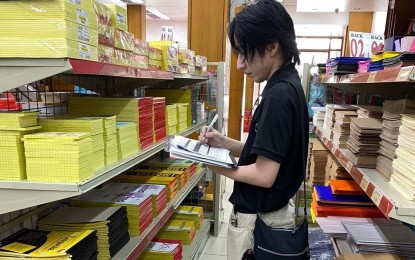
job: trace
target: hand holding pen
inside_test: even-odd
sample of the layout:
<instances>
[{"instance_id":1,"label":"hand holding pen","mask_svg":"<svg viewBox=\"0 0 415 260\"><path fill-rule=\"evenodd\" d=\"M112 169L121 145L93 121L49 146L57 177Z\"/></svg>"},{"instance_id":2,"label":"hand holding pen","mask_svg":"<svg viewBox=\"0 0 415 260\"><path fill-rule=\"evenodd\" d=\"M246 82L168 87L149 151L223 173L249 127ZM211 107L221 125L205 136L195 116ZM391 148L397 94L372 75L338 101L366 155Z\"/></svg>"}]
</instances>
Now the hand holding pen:
<instances>
[{"instance_id":1,"label":"hand holding pen","mask_svg":"<svg viewBox=\"0 0 415 260\"><path fill-rule=\"evenodd\" d=\"M223 137L217 130L213 129L213 125L214 125L218 118L218 117L217 113L214 118L212 120L209 126L207 126L203 127L199 137L199 142L204 143L202 144L207 144L211 145L215 147L221 147L220 142Z\"/></svg>"}]
</instances>

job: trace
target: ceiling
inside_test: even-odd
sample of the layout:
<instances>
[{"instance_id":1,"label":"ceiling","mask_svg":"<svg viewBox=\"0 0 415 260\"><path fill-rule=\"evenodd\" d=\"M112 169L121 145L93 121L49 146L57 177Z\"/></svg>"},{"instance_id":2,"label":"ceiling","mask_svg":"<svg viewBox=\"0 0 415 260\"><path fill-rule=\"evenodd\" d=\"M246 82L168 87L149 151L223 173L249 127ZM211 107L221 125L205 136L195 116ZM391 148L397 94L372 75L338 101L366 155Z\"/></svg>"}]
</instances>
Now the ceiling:
<instances>
[{"instance_id":1,"label":"ceiling","mask_svg":"<svg viewBox=\"0 0 415 260\"><path fill-rule=\"evenodd\" d=\"M371 11L378 12L387 10L388 0L284 0L283 5L297 8L290 8L290 10L296 10L298 12L334 12L337 7L340 12L354 12ZM144 0L147 7L147 9L155 9L168 16L170 20L187 21L188 11L188 0ZM231 2L237 2L242 3L242 0L231 0ZM147 16L147 20L154 20L154 18Z\"/></svg>"}]
</instances>

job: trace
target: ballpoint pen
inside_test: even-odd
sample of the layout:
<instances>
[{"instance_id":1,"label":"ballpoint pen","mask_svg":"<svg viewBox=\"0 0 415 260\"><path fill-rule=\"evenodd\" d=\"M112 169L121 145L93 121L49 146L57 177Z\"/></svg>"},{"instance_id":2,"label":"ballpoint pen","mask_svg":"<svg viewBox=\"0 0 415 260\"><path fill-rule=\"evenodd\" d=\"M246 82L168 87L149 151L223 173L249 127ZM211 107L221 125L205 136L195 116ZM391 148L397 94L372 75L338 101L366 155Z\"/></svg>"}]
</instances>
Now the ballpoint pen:
<instances>
[{"instance_id":1,"label":"ballpoint pen","mask_svg":"<svg viewBox=\"0 0 415 260\"><path fill-rule=\"evenodd\" d=\"M218 114L216 114L212 120L205 133L204 132L203 140L207 139L206 138L206 136L207 132L211 131L211 130L213 126L217 120L218 118ZM202 140L198 141L201 143L202 143Z\"/></svg>"}]
</instances>

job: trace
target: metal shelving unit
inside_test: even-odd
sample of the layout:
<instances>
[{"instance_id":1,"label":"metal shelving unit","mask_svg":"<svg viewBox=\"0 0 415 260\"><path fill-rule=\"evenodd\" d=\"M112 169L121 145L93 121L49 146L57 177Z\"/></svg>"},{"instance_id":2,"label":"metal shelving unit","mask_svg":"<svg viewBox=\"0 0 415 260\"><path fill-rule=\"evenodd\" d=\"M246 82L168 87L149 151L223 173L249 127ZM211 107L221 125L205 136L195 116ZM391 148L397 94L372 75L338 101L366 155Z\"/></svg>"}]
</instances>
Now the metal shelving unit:
<instances>
[{"instance_id":1,"label":"metal shelving unit","mask_svg":"<svg viewBox=\"0 0 415 260\"><path fill-rule=\"evenodd\" d=\"M209 237L210 227L210 221L206 220L204 220L202 225L200 229L197 231L195 236L191 245L187 245L183 246L183 251L182 255L184 260L191 259L198 259L201 254L203 251L205 245Z\"/></svg>"}]
</instances>

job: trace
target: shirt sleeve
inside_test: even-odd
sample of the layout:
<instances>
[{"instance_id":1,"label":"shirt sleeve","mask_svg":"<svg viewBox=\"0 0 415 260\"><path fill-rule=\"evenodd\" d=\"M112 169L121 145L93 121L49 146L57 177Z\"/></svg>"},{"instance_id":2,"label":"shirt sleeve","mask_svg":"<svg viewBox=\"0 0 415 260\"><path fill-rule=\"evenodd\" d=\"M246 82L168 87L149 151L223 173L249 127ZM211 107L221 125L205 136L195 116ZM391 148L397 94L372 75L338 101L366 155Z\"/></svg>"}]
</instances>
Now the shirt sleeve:
<instances>
[{"instance_id":1,"label":"shirt sleeve","mask_svg":"<svg viewBox=\"0 0 415 260\"><path fill-rule=\"evenodd\" d=\"M291 92L296 90L289 87L280 89L278 85L279 93L269 93L264 99L263 109L257 127L257 133L251 153L257 154L279 163L282 163L289 149L289 146L291 142L292 132L294 124L293 120L294 116L293 96Z\"/></svg>"}]
</instances>

